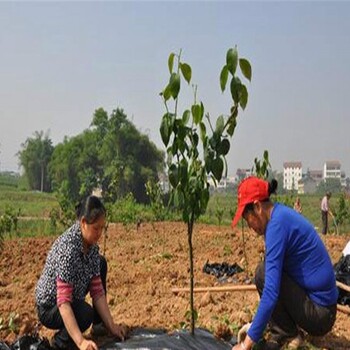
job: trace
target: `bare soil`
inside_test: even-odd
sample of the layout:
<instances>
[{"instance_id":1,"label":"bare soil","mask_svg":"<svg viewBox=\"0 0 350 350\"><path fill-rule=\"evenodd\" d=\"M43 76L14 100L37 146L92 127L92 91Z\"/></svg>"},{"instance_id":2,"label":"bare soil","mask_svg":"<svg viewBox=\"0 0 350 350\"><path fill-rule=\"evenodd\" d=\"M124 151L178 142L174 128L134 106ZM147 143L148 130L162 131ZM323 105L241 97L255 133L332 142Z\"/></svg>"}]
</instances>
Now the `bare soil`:
<instances>
[{"instance_id":1,"label":"bare soil","mask_svg":"<svg viewBox=\"0 0 350 350\"><path fill-rule=\"evenodd\" d=\"M169 223L143 224L137 229L133 227L126 228L118 224L110 225L106 242L101 241L100 250L105 253L108 263L107 294L108 302L115 320L133 326L164 328L169 331L184 326L187 322L185 315L189 307L189 297L188 293L172 294L172 287L189 287L187 228L184 223ZM49 249L55 237L42 237L7 240L0 258L0 339L12 343L19 335L33 331L37 322L34 300L34 289L41 272ZM263 240L247 229L243 235L240 228L234 231L229 227L222 227L197 224L194 229L195 287L215 286L219 284L216 277L202 273L202 269L206 261L236 263L246 269L227 283L245 283L251 279L256 266L264 254ZM236 332L239 327L252 319L258 304L257 292L227 292L195 294L195 303L198 314L197 326L201 326L221 335L230 328ZM338 312L336 323L331 333L323 337L308 337L309 349L350 349L350 315ZM349 235L322 237L334 263L338 260L346 243L350 239ZM44 328L40 328L40 336L49 337L54 333Z\"/></svg>"}]
</instances>

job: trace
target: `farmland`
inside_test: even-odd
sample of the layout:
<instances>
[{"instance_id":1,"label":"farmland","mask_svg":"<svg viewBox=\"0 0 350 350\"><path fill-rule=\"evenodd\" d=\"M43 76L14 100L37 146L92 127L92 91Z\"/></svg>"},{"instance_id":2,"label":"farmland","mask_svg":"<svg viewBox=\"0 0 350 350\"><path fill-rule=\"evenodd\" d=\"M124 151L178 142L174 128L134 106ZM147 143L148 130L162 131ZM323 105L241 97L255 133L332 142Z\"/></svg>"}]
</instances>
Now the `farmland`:
<instances>
[{"instance_id":1,"label":"farmland","mask_svg":"<svg viewBox=\"0 0 350 350\"><path fill-rule=\"evenodd\" d=\"M175 295L170 291L174 287L187 287L189 278L188 273L187 237L185 224L177 222L143 222L137 231L135 224L110 224L106 240L102 240L100 246L106 257L109 264L108 285L108 301L115 319L131 326L142 326L162 328L169 330L188 326L188 321L185 315L189 307L188 295L184 293ZM6 238L0 262L0 339L14 340L18 335L32 330L37 321L34 303L34 288L42 269L49 247L60 232L49 232L49 226L40 233L35 225L30 229L30 221L23 221L26 230L24 235L20 226L17 234ZM206 215L202 219L216 224L199 223L195 226L194 239L195 287L219 285L215 277L203 273L202 268L206 261L237 263L246 269L228 283L241 283L252 278L255 266L263 256L263 240L244 227L245 246L243 243L242 228L232 230L229 225L232 199L227 196L213 196ZM197 325L205 327L214 332L222 334L223 329L236 334L239 327L250 320L254 314L258 303L257 293L253 292L196 294L195 305L199 315ZM304 349L335 349L344 350L350 348L350 321L348 315L338 313L336 324L331 333L321 338L307 338L308 346ZM39 218L46 215L48 209L57 205L53 196L24 192L14 200L7 203L13 206L21 202L23 212L30 216ZM323 237L333 262L337 261L345 244L350 238L350 233L342 235ZM318 197L302 197L302 202L305 212L315 216L315 226L318 225ZM218 227L215 209L221 205L224 209L222 224ZM43 328L39 331L42 336L51 336L53 332ZM8 193L1 201L8 199L12 193ZM42 225L49 225L49 220L42 221ZM243 258L247 251L247 261ZM25 201L22 196L29 196Z\"/></svg>"}]
</instances>

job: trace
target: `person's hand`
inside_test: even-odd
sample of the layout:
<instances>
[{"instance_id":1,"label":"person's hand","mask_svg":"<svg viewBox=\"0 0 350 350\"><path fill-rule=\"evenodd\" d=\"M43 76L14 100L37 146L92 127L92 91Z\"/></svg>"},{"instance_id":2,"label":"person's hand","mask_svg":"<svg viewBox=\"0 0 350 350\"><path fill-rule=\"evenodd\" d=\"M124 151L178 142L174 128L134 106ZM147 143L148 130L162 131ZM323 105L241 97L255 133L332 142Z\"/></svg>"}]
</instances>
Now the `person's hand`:
<instances>
[{"instance_id":1,"label":"person's hand","mask_svg":"<svg viewBox=\"0 0 350 350\"><path fill-rule=\"evenodd\" d=\"M124 341L126 336L128 332L128 328L126 325L120 324L122 325L113 324L110 330L111 334L119 338L123 341Z\"/></svg>"},{"instance_id":2,"label":"person's hand","mask_svg":"<svg viewBox=\"0 0 350 350\"><path fill-rule=\"evenodd\" d=\"M251 323L248 323L244 325L239 331L237 335L237 342L240 343L245 340L248 331L251 325Z\"/></svg>"},{"instance_id":3,"label":"person's hand","mask_svg":"<svg viewBox=\"0 0 350 350\"><path fill-rule=\"evenodd\" d=\"M91 340L85 339L85 337L79 346L79 350L98 350L98 348L95 342Z\"/></svg>"}]
</instances>

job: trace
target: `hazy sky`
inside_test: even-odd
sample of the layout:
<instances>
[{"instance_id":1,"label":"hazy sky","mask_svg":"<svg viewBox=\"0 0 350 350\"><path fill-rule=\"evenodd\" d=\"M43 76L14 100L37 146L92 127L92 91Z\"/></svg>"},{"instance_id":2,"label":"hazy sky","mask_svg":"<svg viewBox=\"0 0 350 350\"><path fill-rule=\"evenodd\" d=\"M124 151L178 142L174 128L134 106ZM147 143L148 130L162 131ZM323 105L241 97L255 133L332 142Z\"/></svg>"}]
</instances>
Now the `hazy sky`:
<instances>
[{"instance_id":1,"label":"hazy sky","mask_svg":"<svg viewBox=\"0 0 350 350\"><path fill-rule=\"evenodd\" d=\"M220 94L219 75L224 62L227 49L237 44L240 56L248 58L253 66L253 79L249 87L249 103L245 112L241 113L229 156L229 174L234 174L238 167L252 167L255 156L261 158L264 148L269 150L272 167L282 171L283 161L302 161L304 169L321 169L325 160L339 160L346 175L350 175L350 2L264 2L162 2L0 2L0 170L18 170L17 154L22 143L36 131L49 131L54 145L62 141L64 136L77 135L89 126L95 109L102 107L109 112L120 106L141 131L147 133L156 144L163 149L158 128L165 109L158 94L166 85L168 78L167 58L170 52L183 50L183 60L189 63L193 70L193 82L198 84L198 96L213 117L230 112L230 93ZM182 101L191 98L191 90L185 87Z\"/></svg>"}]
</instances>

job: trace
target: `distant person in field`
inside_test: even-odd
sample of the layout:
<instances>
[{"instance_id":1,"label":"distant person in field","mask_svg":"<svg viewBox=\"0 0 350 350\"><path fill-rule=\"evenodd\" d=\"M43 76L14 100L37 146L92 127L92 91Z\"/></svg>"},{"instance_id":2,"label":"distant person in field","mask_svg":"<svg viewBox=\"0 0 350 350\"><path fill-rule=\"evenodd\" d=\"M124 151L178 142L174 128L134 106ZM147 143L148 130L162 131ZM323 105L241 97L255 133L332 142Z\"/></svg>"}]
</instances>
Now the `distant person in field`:
<instances>
[{"instance_id":1,"label":"distant person in field","mask_svg":"<svg viewBox=\"0 0 350 350\"><path fill-rule=\"evenodd\" d=\"M238 188L238 207L232 223L234 227L242 216L249 227L264 238L265 244L265 260L258 265L255 275L255 283L261 298L256 314L250 326L245 326L246 335L243 341L234 346L231 350L251 350L254 344L260 340L266 327L270 325L270 338L265 344L263 350L276 350L287 344L289 349L300 347L303 341L300 329L314 336L322 336L329 332L332 328L336 318L338 292L331 260L320 237L311 224L293 209L278 203L273 203L269 196L277 190L277 181L273 180L269 183L256 177L249 177L241 182Z\"/></svg>"},{"instance_id":2,"label":"distant person in field","mask_svg":"<svg viewBox=\"0 0 350 350\"><path fill-rule=\"evenodd\" d=\"M329 225L328 224L328 214L332 215L332 213L329 208L329 201L331 197L331 192L327 192L325 196L322 198L321 203L321 210L322 228L322 234L327 234L328 232Z\"/></svg>"},{"instance_id":3,"label":"distant person in field","mask_svg":"<svg viewBox=\"0 0 350 350\"><path fill-rule=\"evenodd\" d=\"M106 221L106 210L99 198L90 195L76 207L77 220L69 229L56 239L50 250L41 276L36 287L36 303L39 320L46 328L58 330L52 340L53 347L57 349L75 349L74 343L81 350L97 350L98 348L95 342L84 337L83 333L92 325L92 332L100 333L104 330L121 339L126 336L126 326L114 324L106 299L106 287L107 265L106 259L100 255L97 243L105 229ZM94 305L92 307L84 299L89 291Z\"/></svg>"},{"instance_id":4,"label":"distant person in field","mask_svg":"<svg viewBox=\"0 0 350 350\"><path fill-rule=\"evenodd\" d=\"M298 212L298 213L302 213L302 208L301 204L300 197L297 197L295 202L294 205L294 210Z\"/></svg>"}]
</instances>

